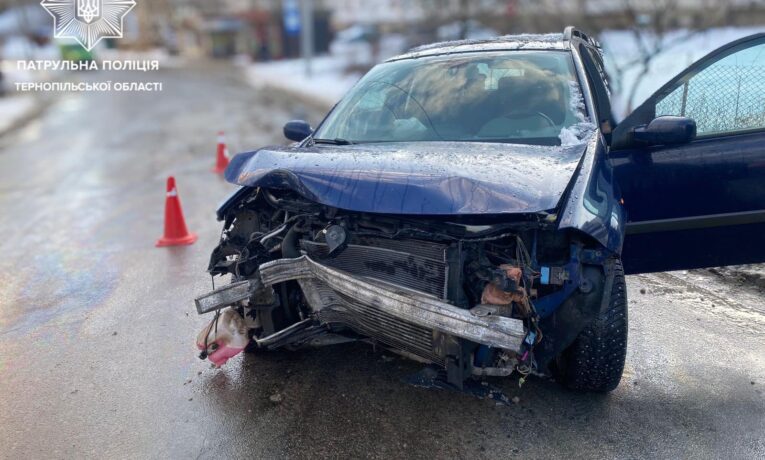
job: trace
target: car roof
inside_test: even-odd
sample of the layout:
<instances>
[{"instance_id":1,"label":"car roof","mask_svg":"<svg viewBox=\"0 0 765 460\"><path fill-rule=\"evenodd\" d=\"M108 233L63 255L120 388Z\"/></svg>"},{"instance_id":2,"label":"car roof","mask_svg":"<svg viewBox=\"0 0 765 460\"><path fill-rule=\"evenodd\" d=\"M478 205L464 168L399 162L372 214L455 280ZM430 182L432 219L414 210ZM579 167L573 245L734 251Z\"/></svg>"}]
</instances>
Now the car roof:
<instances>
[{"instance_id":1,"label":"car roof","mask_svg":"<svg viewBox=\"0 0 765 460\"><path fill-rule=\"evenodd\" d=\"M462 40L442 42L416 47L401 55L390 58L386 62L430 56L448 54L483 51L520 50L570 50L570 39L564 34L556 33L548 34L531 34L509 35L500 36L488 39Z\"/></svg>"}]
</instances>

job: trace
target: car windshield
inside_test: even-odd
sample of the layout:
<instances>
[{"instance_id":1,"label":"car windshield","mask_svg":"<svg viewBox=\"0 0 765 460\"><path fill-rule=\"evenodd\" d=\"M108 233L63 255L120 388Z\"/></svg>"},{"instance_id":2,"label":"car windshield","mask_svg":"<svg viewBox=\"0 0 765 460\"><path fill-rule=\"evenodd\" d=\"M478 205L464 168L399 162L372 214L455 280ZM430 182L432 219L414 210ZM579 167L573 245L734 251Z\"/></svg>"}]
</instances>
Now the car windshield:
<instances>
[{"instance_id":1,"label":"car windshield","mask_svg":"<svg viewBox=\"0 0 765 460\"><path fill-rule=\"evenodd\" d=\"M581 142L593 128L588 119L570 53L561 51L505 51L426 57L389 62L376 66L346 95L315 133L314 138L344 143L419 141L453 141L500 142L551 145L567 145Z\"/></svg>"}]
</instances>

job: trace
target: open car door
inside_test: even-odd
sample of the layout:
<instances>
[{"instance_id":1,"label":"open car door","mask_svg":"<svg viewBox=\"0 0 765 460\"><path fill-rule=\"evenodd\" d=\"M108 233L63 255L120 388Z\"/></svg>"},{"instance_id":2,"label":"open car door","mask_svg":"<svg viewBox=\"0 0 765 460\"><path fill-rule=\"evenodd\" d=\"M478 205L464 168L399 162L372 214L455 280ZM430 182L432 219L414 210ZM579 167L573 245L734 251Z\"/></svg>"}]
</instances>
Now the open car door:
<instances>
[{"instance_id":1,"label":"open car door","mask_svg":"<svg viewBox=\"0 0 765 460\"><path fill-rule=\"evenodd\" d=\"M626 273L639 273L749 263L765 262L765 34L757 34L733 42L711 53L691 66L664 86L616 127L612 135L610 157L617 183L621 191L627 216L626 234L622 256Z\"/></svg>"}]
</instances>

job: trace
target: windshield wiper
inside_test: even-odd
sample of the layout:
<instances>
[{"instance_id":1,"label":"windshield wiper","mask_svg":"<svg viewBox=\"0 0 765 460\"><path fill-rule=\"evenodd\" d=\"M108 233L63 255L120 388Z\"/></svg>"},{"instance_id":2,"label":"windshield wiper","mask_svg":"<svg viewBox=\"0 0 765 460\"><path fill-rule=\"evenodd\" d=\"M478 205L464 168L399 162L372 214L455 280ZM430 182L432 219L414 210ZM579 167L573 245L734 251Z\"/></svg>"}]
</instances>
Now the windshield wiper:
<instances>
[{"instance_id":1,"label":"windshield wiper","mask_svg":"<svg viewBox=\"0 0 765 460\"><path fill-rule=\"evenodd\" d=\"M328 139L320 139L314 138L312 139L314 144L320 144L343 145L349 145L354 144L354 142L344 139L340 138Z\"/></svg>"}]
</instances>

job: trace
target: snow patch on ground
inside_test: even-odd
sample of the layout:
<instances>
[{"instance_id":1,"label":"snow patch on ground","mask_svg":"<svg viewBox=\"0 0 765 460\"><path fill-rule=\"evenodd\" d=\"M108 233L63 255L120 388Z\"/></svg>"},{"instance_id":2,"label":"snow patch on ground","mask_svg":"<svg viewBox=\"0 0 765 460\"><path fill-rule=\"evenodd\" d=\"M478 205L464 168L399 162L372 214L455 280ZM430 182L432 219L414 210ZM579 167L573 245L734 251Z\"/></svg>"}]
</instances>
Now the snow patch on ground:
<instances>
[{"instance_id":1,"label":"snow patch on ground","mask_svg":"<svg viewBox=\"0 0 765 460\"><path fill-rule=\"evenodd\" d=\"M342 59L331 56L321 56L311 60L312 73L310 77L306 75L303 59L294 59L251 64L244 63L248 80L257 88L274 88L288 91L297 95L327 106L334 105L360 78L361 74L345 74L346 62Z\"/></svg>"}]
</instances>

